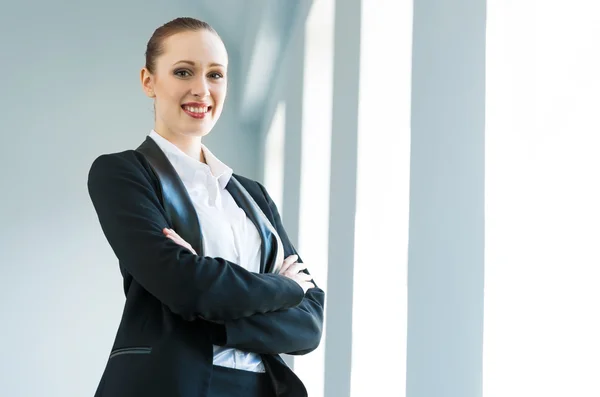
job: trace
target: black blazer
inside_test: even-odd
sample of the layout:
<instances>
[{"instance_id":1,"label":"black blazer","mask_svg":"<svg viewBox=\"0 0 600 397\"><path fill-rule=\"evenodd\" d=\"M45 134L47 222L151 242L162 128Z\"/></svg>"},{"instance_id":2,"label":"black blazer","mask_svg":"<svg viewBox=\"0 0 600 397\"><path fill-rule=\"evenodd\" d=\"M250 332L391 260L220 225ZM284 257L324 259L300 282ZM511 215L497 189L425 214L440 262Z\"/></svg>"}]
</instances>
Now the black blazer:
<instances>
[{"instance_id":1,"label":"black blazer","mask_svg":"<svg viewBox=\"0 0 600 397\"><path fill-rule=\"evenodd\" d=\"M182 182L164 154L149 136L138 149L99 156L92 164L88 177L88 190L104 233L119 261L124 283L126 301L114 344L96 392L95 397L199 397L207 395L212 374L213 344L235 348L260 354L277 396L286 397L302 397L307 395L306 388L278 355L283 353L299 355L313 351L320 342L323 320L324 292L317 287L304 292L297 283L283 276L271 273L274 257L271 247L275 240L249 202L245 191L251 196L280 235L286 256L297 254L284 229L276 207L263 186L257 182L234 174L226 188L257 227L262 240L261 273L252 273L238 265L219 258L203 256L202 233L195 210ZM172 228L196 250L197 256L167 238L161 231L166 227Z\"/></svg>"}]
</instances>

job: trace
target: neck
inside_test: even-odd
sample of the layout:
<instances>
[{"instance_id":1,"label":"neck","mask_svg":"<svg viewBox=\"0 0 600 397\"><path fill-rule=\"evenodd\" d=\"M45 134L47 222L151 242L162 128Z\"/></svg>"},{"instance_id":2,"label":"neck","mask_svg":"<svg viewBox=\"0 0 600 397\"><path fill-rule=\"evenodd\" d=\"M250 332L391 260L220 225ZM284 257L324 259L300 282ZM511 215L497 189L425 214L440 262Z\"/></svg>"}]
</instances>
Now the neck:
<instances>
[{"instance_id":1,"label":"neck","mask_svg":"<svg viewBox=\"0 0 600 397\"><path fill-rule=\"evenodd\" d=\"M206 163L206 162L202 148L202 137L200 136L189 135L178 133L173 133L167 130L158 129L157 130L155 126L155 131L160 135L172 143L176 146L183 152L189 156L202 162L202 163Z\"/></svg>"}]
</instances>

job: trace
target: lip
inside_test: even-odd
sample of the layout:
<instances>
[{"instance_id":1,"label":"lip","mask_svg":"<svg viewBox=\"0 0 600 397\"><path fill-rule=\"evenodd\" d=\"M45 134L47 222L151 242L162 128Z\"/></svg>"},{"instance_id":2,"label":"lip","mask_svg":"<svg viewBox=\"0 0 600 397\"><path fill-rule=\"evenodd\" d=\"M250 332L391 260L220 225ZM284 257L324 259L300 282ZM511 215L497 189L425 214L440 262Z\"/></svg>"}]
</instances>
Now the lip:
<instances>
[{"instance_id":1,"label":"lip","mask_svg":"<svg viewBox=\"0 0 600 397\"><path fill-rule=\"evenodd\" d=\"M188 102L183 104L180 106L185 106L202 107L209 107L213 106L208 103L202 102Z\"/></svg>"},{"instance_id":2,"label":"lip","mask_svg":"<svg viewBox=\"0 0 600 397\"><path fill-rule=\"evenodd\" d=\"M202 102L187 102L189 103L182 104L181 107L184 112L191 117L195 119L203 119L210 113L212 109L212 105ZM207 112L203 113L194 113L189 111L185 109L185 106L198 107L204 107L208 108Z\"/></svg>"}]
</instances>

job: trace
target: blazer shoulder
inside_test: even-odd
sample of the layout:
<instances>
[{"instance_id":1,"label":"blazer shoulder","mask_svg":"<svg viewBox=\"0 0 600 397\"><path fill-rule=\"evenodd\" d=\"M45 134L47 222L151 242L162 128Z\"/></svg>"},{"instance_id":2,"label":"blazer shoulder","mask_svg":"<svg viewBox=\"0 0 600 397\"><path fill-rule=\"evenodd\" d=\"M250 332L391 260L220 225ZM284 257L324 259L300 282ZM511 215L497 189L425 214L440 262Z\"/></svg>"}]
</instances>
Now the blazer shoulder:
<instances>
[{"instance_id":1,"label":"blazer shoulder","mask_svg":"<svg viewBox=\"0 0 600 397\"><path fill-rule=\"evenodd\" d=\"M88 173L88 182L98 176L105 175L109 175L116 176L125 174L132 175L136 175L145 179L151 180L155 179L154 173L148 162L142 154L134 150L127 150L119 152L101 154L93 160Z\"/></svg>"}]
</instances>

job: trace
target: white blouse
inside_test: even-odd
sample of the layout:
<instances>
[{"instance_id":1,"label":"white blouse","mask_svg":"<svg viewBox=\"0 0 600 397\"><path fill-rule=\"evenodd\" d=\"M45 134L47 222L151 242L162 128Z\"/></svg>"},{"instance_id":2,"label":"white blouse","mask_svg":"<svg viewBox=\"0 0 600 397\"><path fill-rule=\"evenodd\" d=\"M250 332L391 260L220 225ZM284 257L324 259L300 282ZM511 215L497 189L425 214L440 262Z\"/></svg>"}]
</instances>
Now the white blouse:
<instances>
[{"instance_id":1,"label":"white blouse","mask_svg":"<svg viewBox=\"0 0 600 397\"><path fill-rule=\"evenodd\" d=\"M204 255L210 257L219 257L241 266L250 271L258 273L260 268L261 250L261 239L255 226L225 188L233 173L232 169L219 160L202 144L202 149L207 165L189 156L153 129L149 135L163 151L183 182L194 205L202 231L204 246ZM214 346L213 364L226 367L257 372L265 372L260 355L226 347Z\"/></svg>"}]
</instances>

